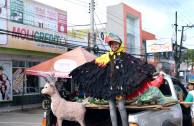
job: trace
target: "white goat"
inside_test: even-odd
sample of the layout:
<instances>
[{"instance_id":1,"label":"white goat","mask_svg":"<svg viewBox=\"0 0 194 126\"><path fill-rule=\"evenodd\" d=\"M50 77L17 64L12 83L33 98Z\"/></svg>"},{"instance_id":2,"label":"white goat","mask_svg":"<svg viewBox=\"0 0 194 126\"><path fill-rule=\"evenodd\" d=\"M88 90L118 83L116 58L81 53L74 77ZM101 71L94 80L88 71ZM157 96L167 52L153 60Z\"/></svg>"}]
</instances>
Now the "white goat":
<instances>
[{"instance_id":1,"label":"white goat","mask_svg":"<svg viewBox=\"0 0 194 126\"><path fill-rule=\"evenodd\" d=\"M47 94L51 96L51 109L53 113L57 118L57 123L56 125L62 126L62 122L63 120L78 121L81 126L85 126L85 124L84 119L86 110L84 106L85 103L87 103L87 100L84 100L82 103L72 102L67 101L60 96L54 84L54 81L53 81L50 83L46 77L43 77L46 82L47 82L41 92L43 93L41 94Z\"/></svg>"}]
</instances>

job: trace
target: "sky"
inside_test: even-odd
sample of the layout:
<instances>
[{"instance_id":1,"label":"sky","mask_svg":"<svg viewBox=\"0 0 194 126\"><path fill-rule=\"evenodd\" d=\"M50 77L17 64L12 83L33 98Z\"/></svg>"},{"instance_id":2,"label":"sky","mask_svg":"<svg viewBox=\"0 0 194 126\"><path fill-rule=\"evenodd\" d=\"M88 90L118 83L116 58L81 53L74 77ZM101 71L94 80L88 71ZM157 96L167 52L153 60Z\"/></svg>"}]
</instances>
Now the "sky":
<instances>
[{"instance_id":1,"label":"sky","mask_svg":"<svg viewBox=\"0 0 194 126\"><path fill-rule=\"evenodd\" d=\"M94 0L95 2L95 15L94 19L96 24L106 23L107 20L106 15L106 10L107 6L115 5L120 3L121 2L125 3L126 4L136 10L140 12L142 16L142 29L156 35L156 39L158 39L171 38L175 40L175 13L177 10L177 17L178 31L177 40L178 44L180 43L182 26L194 26L194 9L193 8L194 4L194 0ZM67 11L67 23L68 29L90 28L88 27L90 26L75 27L71 27L71 26L76 25L81 25L90 24L90 19L89 6L90 0L34 0L45 4L46 4L53 7ZM184 27L185 42L184 40L183 42L183 46L188 48L190 49L194 49L194 27L193 28L189 27ZM97 25L98 28L102 27L106 27L103 25Z\"/></svg>"}]
</instances>

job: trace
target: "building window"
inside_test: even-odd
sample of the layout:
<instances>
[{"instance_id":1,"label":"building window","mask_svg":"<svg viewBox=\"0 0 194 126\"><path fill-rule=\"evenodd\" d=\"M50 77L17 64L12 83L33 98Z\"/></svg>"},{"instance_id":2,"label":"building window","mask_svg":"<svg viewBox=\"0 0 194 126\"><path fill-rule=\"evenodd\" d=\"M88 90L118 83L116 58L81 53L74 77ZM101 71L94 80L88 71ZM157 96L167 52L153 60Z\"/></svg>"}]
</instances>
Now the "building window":
<instances>
[{"instance_id":1,"label":"building window","mask_svg":"<svg viewBox=\"0 0 194 126\"><path fill-rule=\"evenodd\" d=\"M142 49L143 51L142 50L143 54L143 60L146 61L146 40L143 40L142 43Z\"/></svg>"},{"instance_id":2,"label":"building window","mask_svg":"<svg viewBox=\"0 0 194 126\"><path fill-rule=\"evenodd\" d=\"M127 47L128 53L132 53L131 54L135 53L135 19L131 17L127 17Z\"/></svg>"},{"instance_id":3,"label":"building window","mask_svg":"<svg viewBox=\"0 0 194 126\"><path fill-rule=\"evenodd\" d=\"M12 80L13 86L13 95L21 95L22 93L27 94L35 93L39 93L39 83L38 76L30 75L25 75L24 73L24 69L37 65L40 62L34 62L22 61L18 61L14 60L13 62L12 60L13 68L13 82Z\"/></svg>"}]
</instances>

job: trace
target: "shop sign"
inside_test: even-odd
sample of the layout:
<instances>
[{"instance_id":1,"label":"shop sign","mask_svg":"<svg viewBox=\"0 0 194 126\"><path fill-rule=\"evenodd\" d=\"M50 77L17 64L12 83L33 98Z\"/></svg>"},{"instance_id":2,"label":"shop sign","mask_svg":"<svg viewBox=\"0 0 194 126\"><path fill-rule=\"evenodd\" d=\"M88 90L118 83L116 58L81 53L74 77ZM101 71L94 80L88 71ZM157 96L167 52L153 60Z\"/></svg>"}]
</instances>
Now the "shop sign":
<instances>
[{"instance_id":1,"label":"shop sign","mask_svg":"<svg viewBox=\"0 0 194 126\"><path fill-rule=\"evenodd\" d=\"M2 29L6 31L10 31L9 35L5 34L1 34L0 37L1 38L0 42L0 46L6 47L7 48L11 48L29 50L44 52L55 53L59 53L61 54L67 51L67 47L64 47L67 34L67 12L62 10L51 7L34 1L28 0L0 0L1 5L7 7L2 9L3 13L0 13L0 18L7 18L11 20L8 20L0 21L0 29ZM59 45L61 44L62 46Z\"/></svg>"},{"instance_id":2,"label":"shop sign","mask_svg":"<svg viewBox=\"0 0 194 126\"><path fill-rule=\"evenodd\" d=\"M51 33L47 33L34 30L27 29L18 27L19 28L13 27L12 34L12 38L31 41L42 42L40 41L46 42L59 44L60 43L61 45L61 41L62 37L58 35L55 35Z\"/></svg>"},{"instance_id":3,"label":"shop sign","mask_svg":"<svg viewBox=\"0 0 194 126\"><path fill-rule=\"evenodd\" d=\"M67 33L67 15L59 13L58 14L58 32Z\"/></svg>"},{"instance_id":4,"label":"shop sign","mask_svg":"<svg viewBox=\"0 0 194 126\"><path fill-rule=\"evenodd\" d=\"M34 28L36 27L29 26L25 26L21 24L11 23L8 28L10 29L11 33L8 37L8 42L6 46L4 46L4 47L20 49L30 50L43 52L56 53L60 53L60 54L64 53L67 49L68 48L64 46L66 42L66 35L64 34L59 33L50 31L49 32L45 30L39 29Z\"/></svg>"},{"instance_id":5,"label":"shop sign","mask_svg":"<svg viewBox=\"0 0 194 126\"><path fill-rule=\"evenodd\" d=\"M148 53L163 52L167 52L172 51L172 40L170 39L161 39L159 40L146 40L146 52Z\"/></svg>"}]
</instances>

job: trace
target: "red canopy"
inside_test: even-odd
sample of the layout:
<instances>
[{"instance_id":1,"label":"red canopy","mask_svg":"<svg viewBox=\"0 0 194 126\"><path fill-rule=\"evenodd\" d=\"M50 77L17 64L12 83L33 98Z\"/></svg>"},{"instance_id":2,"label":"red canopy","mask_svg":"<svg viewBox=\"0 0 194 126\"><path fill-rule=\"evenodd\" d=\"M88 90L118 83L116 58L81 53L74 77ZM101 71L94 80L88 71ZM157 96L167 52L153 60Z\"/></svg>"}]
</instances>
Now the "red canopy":
<instances>
[{"instance_id":1,"label":"red canopy","mask_svg":"<svg viewBox=\"0 0 194 126\"><path fill-rule=\"evenodd\" d=\"M51 75L51 70L53 74L54 73L55 73L55 77L71 78L68 75L73 69L87 62L89 62L97 58L97 57L84 49L80 47L79 47L75 49L65 53L56 57L39 64L35 66L25 69L24 72L26 74L35 75L39 75L46 76Z\"/></svg>"}]
</instances>

